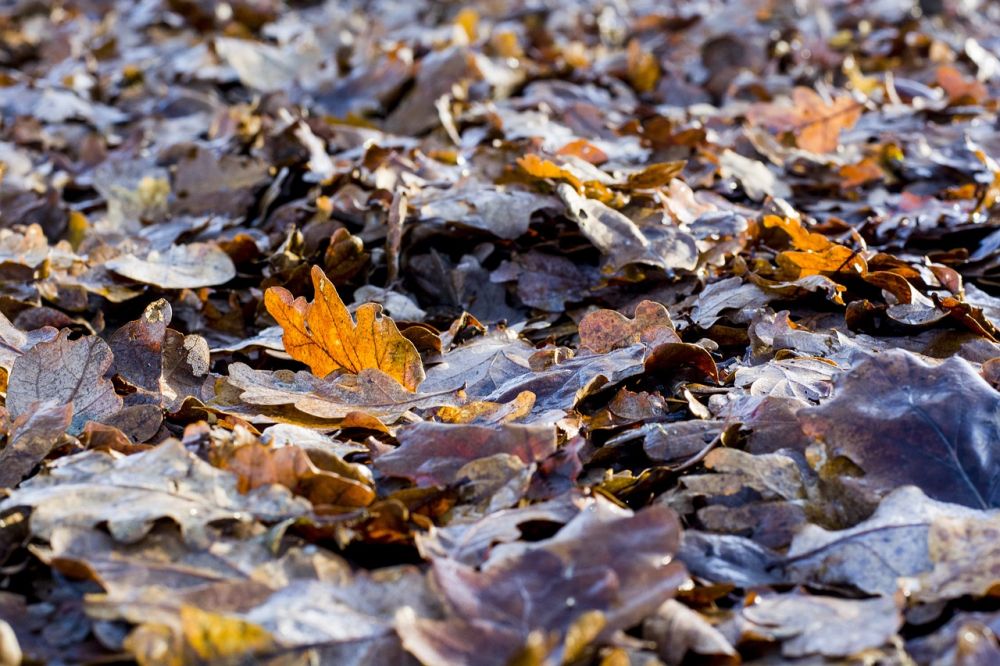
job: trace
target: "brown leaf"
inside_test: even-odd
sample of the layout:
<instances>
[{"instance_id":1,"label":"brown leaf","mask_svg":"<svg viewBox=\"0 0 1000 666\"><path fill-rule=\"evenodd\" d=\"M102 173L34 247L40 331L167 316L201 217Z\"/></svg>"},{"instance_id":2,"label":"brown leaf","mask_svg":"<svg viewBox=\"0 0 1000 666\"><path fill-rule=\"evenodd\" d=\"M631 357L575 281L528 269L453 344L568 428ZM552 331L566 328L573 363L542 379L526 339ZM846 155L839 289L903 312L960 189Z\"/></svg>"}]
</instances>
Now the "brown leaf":
<instances>
[{"instance_id":1,"label":"brown leaf","mask_svg":"<svg viewBox=\"0 0 1000 666\"><path fill-rule=\"evenodd\" d=\"M437 622L403 615L397 625L405 647L425 663L506 665L529 640L533 630L555 633L555 641L539 649L559 664L563 650L573 643L568 635L583 628L578 622L590 611L598 611L603 615L595 631L586 631L583 645L631 625L660 606L686 577L683 567L671 559L678 546L680 528L674 513L664 507L649 507L635 514L614 508L600 498L560 530L554 537L541 542L497 549L479 570L445 558L433 560L433 574L449 611L449 618Z\"/></svg>"},{"instance_id":2,"label":"brown leaf","mask_svg":"<svg viewBox=\"0 0 1000 666\"><path fill-rule=\"evenodd\" d=\"M556 450L556 431L552 427L505 424L496 426L459 425L423 422L400 431L400 448L380 456L375 462L375 468L386 475L408 478L420 485L446 485L455 481L458 471L468 462L498 454L509 454L528 464L542 460Z\"/></svg>"},{"instance_id":3,"label":"brown leaf","mask_svg":"<svg viewBox=\"0 0 1000 666\"><path fill-rule=\"evenodd\" d=\"M668 313L663 305L649 300L640 302L636 307L634 318L630 320L619 312L612 310L600 310L589 313L582 319L579 325L580 345L598 353L606 353L612 350L641 342L651 347L664 342L681 342Z\"/></svg>"},{"instance_id":4,"label":"brown leaf","mask_svg":"<svg viewBox=\"0 0 1000 666\"><path fill-rule=\"evenodd\" d=\"M68 330L63 330L55 340L38 344L15 360L11 373L7 396L7 407L13 417L26 413L33 402L52 400L62 405L73 404L73 419L69 429L70 434L78 434L88 420L103 421L120 411L123 405L122 398L117 395L107 375L113 361L113 355L108 344L95 335L70 341Z\"/></svg>"},{"instance_id":5,"label":"brown leaf","mask_svg":"<svg viewBox=\"0 0 1000 666\"><path fill-rule=\"evenodd\" d=\"M59 442L71 423L73 412L72 405L51 400L43 402L34 403L14 421L7 444L0 453L0 487L11 488L15 486L37 465L42 461Z\"/></svg>"},{"instance_id":6,"label":"brown leaf","mask_svg":"<svg viewBox=\"0 0 1000 666\"><path fill-rule=\"evenodd\" d=\"M779 131L794 133L798 147L816 153L830 153L838 148L841 129L849 129L856 124L862 113L862 106L849 95L835 96L828 105L812 88L797 87L793 90L791 99L781 103L755 105L748 115L750 122L759 125L765 125Z\"/></svg>"},{"instance_id":7,"label":"brown leaf","mask_svg":"<svg viewBox=\"0 0 1000 666\"><path fill-rule=\"evenodd\" d=\"M944 65L937 68L935 75L936 83L945 91L950 105L957 106L968 104L980 104L989 98L989 93L983 82L975 79L967 79L959 70L952 66Z\"/></svg>"},{"instance_id":8,"label":"brown leaf","mask_svg":"<svg viewBox=\"0 0 1000 666\"><path fill-rule=\"evenodd\" d=\"M968 362L954 357L942 363L932 363L906 351L891 350L869 358L835 380L834 397L820 405L798 412L805 431L827 447L829 457L846 456L864 471L864 477L851 481L871 493L880 494L906 484L916 485L932 498L984 509L1000 506L1000 478L994 472L998 463L996 442L1000 441L1000 394L985 382Z\"/></svg>"},{"instance_id":9,"label":"brown leaf","mask_svg":"<svg viewBox=\"0 0 1000 666\"><path fill-rule=\"evenodd\" d=\"M237 491L237 476L214 468L186 451L178 440L170 440L149 451L122 458L99 452L87 452L65 458L59 466L22 484L0 507L7 508L23 506L32 508L31 527L33 534L47 539L55 529L65 527L90 527L105 522L111 535L122 542L134 542L144 537L158 519L169 518L181 526L187 538L196 543L205 543L207 524L222 520L252 522L254 518L274 522L301 515L308 510L308 503L293 497L286 489L269 486L244 495Z\"/></svg>"},{"instance_id":10,"label":"brown leaf","mask_svg":"<svg viewBox=\"0 0 1000 666\"><path fill-rule=\"evenodd\" d=\"M113 334L109 340L109 344L114 355L113 372L136 387L154 395L159 401L160 381L162 370L162 358L165 335L172 316L172 308L166 300L160 299L146 307L141 318L126 324Z\"/></svg>"},{"instance_id":11,"label":"brown leaf","mask_svg":"<svg viewBox=\"0 0 1000 666\"><path fill-rule=\"evenodd\" d=\"M356 374L366 369L378 369L397 380L408 390L414 391L425 377L421 359L413 343L400 334L394 322L381 314L381 305L366 304L357 309L355 321L341 300L334 286L319 267L314 266L311 273L317 300L308 304L303 297L295 299L285 288L270 287L265 294L265 305L284 330L283 340L287 352L294 358L307 364L316 376L324 377L335 370L344 370Z\"/></svg>"},{"instance_id":12,"label":"brown leaf","mask_svg":"<svg viewBox=\"0 0 1000 666\"><path fill-rule=\"evenodd\" d=\"M294 405L298 410L323 419L342 419L354 412L363 412L389 423L393 422L408 410L457 405L460 401L456 390L443 390L431 393L419 393L407 391L396 380L377 369L366 369L355 375L347 374L321 381L310 374L302 372L253 370L244 364L234 363L229 369L228 383L241 391L240 400L251 405Z\"/></svg>"},{"instance_id":13,"label":"brown leaf","mask_svg":"<svg viewBox=\"0 0 1000 666\"><path fill-rule=\"evenodd\" d=\"M740 610L743 632L753 638L763 637L782 642L781 655L790 658L817 655L846 658L886 644L894 637L902 624L899 602L891 597L884 597L862 600L802 594L770 594L755 597L753 604Z\"/></svg>"},{"instance_id":14,"label":"brown leaf","mask_svg":"<svg viewBox=\"0 0 1000 666\"><path fill-rule=\"evenodd\" d=\"M273 448L254 443L238 447L218 465L223 468L233 472L239 477L239 490L245 493L268 484L280 484L309 500L314 505L330 505L348 507L365 507L375 500L375 492L369 485L317 467L302 448L292 445Z\"/></svg>"},{"instance_id":15,"label":"brown leaf","mask_svg":"<svg viewBox=\"0 0 1000 666\"><path fill-rule=\"evenodd\" d=\"M501 403L486 401L475 401L461 406L453 407L448 406L439 408L436 413L437 418L443 422L459 424L500 424L514 422L530 413L536 398L531 391L523 391L508 403Z\"/></svg>"},{"instance_id":16,"label":"brown leaf","mask_svg":"<svg viewBox=\"0 0 1000 666\"><path fill-rule=\"evenodd\" d=\"M236 275L236 269L230 257L216 245L208 243L192 243L187 245L175 245L165 252L151 251L141 258L131 254L122 255L113 259L105 264L107 268L122 276L132 280L166 289L198 288L221 285L233 279Z\"/></svg>"}]
</instances>

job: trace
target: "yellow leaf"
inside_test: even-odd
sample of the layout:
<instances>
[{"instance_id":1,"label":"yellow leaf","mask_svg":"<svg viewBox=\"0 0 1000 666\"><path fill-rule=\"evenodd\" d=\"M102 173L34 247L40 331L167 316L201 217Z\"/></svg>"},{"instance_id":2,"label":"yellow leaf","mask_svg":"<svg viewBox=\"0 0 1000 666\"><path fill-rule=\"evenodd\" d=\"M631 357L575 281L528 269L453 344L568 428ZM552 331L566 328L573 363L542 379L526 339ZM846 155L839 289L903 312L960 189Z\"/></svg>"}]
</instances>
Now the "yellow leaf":
<instances>
[{"instance_id":1,"label":"yellow leaf","mask_svg":"<svg viewBox=\"0 0 1000 666\"><path fill-rule=\"evenodd\" d=\"M478 30L479 16L478 12L471 8L467 7L459 12L455 18L455 24L463 30L468 42L472 42L476 40Z\"/></svg>"},{"instance_id":2,"label":"yellow leaf","mask_svg":"<svg viewBox=\"0 0 1000 666\"><path fill-rule=\"evenodd\" d=\"M867 265L863 258L857 253L844 246L832 244L824 250L813 252L788 251L780 253L776 258L777 264L791 276L796 278L819 274L852 272L863 276L867 271Z\"/></svg>"},{"instance_id":3,"label":"yellow leaf","mask_svg":"<svg viewBox=\"0 0 1000 666\"><path fill-rule=\"evenodd\" d=\"M414 391L425 376L420 356L413 343L403 336L391 319L383 315L380 304L367 303L358 308L355 321L338 295L335 287L326 277L322 269L314 265L311 273L315 291L315 301L309 304L304 298L295 298L283 287L270 287L265 294L265 307L284 330L283 339L286 351L295 359L307 364L315 375L322 377L338 369L355 374L371 368L380 370L397 380L408 390Z\"/></svg>"},{"instance_id":4,"label":"yellow leaf","mask_svg":"<svg viewBox=\"0 0 1000 666\"><path fill-rule=\"evenodd\" d=\"M273 641L269 633L259 625L243 620L201 610L195 607L185 605L180 608L181 627L186 643L197 656L204 660L216 660L258 653L267 649L273 645Z\"/></svg>"},{"instance_id":5,"label":"yellow leaf","mask_svg":"<svg viewBox=\"0 0 1000 666\"><path fill-rule=\"evenodd\" d=\"M488 423L493 424L513 422L529 414L536 400L535 394L530 391L522 391L511 401L507 403L502 403L486 401L475 401L459 407L446 406L439 408L436 415L442 422L462 424L471 423Z\"/></svg>"},{"instance_id":6,"label":"yellow leaf","mask_svg":"<svg viewBox=\"0 0 1000 666\"><path fill-rule=\"evenodd\" d=\"M86 216L77 211L70 211L68 222L67 238L74 250L77 250L85 238L90 226Z\"/></svg>"},{"instance_id":7,"label":"yellow leaf","mask_svg":"<svg viewBox=\"0 0 1000 666\"><path fill-rule=\"evenodd\" d=\"M808 231L800 221L790 218L785 218L774 215L768 215L763 218L763 224L765 228L778 228L789 236L791 246L796 249L806 251L823 251L833 244L830 240L821 234Z\"/></svg>"},{"instance_id":8,"label":"yellow leaf","mask_svg":"<svg viewBox=\"0 0 1000 666\"><path fill-rule=\"evenodd\" d=\"M860 275L867 273L867 263L861 255L847 247L834 243L821 234L808 231L799 220L771 215L763 217L764 228L780 228L789 238L789 243L793 249L779 253L775 260L783 271L785 278L794 279L812 275L834 273L856 273Z\"/></svg>"},{"instance_id":9,"label":"yellow leaf","mask_svg":"<svg viewBox=\"0 0 1000 666\"><path fill-rule=\"evenodd\" d=\"M627 50L627 74L629 82L637 92L644 93L652 91L656 86L660 77L660 67L656 57L651 53L643 49L637 40L632 40L629 44Z\"/></svg>"}]
</instances>

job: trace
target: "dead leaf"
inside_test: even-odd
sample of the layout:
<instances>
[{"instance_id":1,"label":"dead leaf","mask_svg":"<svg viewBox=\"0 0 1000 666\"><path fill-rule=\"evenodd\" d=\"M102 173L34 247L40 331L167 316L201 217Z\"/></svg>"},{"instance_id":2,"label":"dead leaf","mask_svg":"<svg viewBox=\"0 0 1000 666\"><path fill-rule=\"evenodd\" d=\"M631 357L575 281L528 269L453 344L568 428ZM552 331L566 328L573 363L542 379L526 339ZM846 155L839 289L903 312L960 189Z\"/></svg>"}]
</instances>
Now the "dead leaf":
<instances>
[{"instance_id":1,"label":"dead leaf","mask_svg":"<svg viewBox=\"0 0 1000 666\"><path fill-rule=\"evenodd\" d=\"M106 267L118 274L134 281L166 289L200 288L221 285L230 281L236 276L236 269L230 257L215 245L207 243L193 243L186 245L173 245L165 253L153 249L141 258L131 254L122 255L107 262Z\"/></svg>"},{"instance_id":2,"label":"dead leaf","mask_svg":"<svg viewBox=\"0 0 1000 666\"><path fill-rule=\"evenodd\" d=\"M269 486L244 495L238 492L236 476L216 469L187 452L178 440L170 440L147 452L117 459L105 453L87 452L65 458L47 473L23 483L0 506L7 508L23 506L32 508L31 529L33 534L47 540L55 529L65 527L90 527L104 522L115 539L128 543L143 539L157 519L170 518L179 525L193 544L204 543L207 537L206 526L217 521L249 522L255 519L274 522L301 515L308 510L307 502L295 498L284 488Z\"/></svg>"},{"instance_id":3,"label":"dead leaf","mask_svg":"<svg viewBox=\"0 0 1000 666\"><path fill-rule=\"evenodd\" d=\"M123 401L116 393L107 375L113 361L113 355L107 343L95 336L69 340L69 330L63 330L55 340L38 344L15 360L10 377L7 395L7 408L15 418L27 412L31 404L38 401L53 401L61 405L73 404L73 419L69 430L71 434L79 434L88 420L102 421L115 415L122 409Z\"/></svg>"},{"instance_id":4,"label":"dead leaf","mask_svg":"<svg viewBox=\"0 0 1000 666\"><path fill-rule=\"evenodd\" d=\"M799 147L805 150L822 154L837 150L841 131L853 127L861 116L863 107L849 95L837 95L828 103L811 88L797 87L792 92L791 98L778 103L755 105L747 115L751 123L765 126L781 132L792 132Z\"/></svg>"},{"instance_id":5,"label":"dead leaf","mask_svg":"<svg viewBox=\"0 0 1000 666\"><path fill-rule=\"evenodd\" d=\"M0 487L9 488L14 487L57 446L71 423L73 412L72 405L51 400L43 402L34 403L13 422L8 442L0 453Z\"/></svg>"},{"instance_id":6,"label":"dead leaf","mask_svg":"<svg viewBox=\"0 0 1000 666\"><path fill-rule=\"evenodd\" d=\"M333 472L319 469L302 449L294 445L272 448L256 443L251 443L235 449L219 463L220 467L236 474L239 478L239 490L245 493L269 484L279 484L310 501L314 505L330 505L348 507L365 507L375 500L375 490L369 485Z\"/></svg>"},{"instance_id":7,"label":"dead leaf","mask_svg":"<svg viewBox=\"0 0 1000 666\"><path fill-rule=\"evenodd\" d=\"M589 313L580 322L579 331L582 347L586 347L597 353L606 353L612 350L639 343L652 347L664 342L680 342L680 338L676 333L668 312L662 305L651 301L643 301L636 306L635 314L632 320L613 310L600 310Z\"/></svg>"},{"instance_id":8,"label":"dead leaf","mask_svg":"<svg viewBox=\"0 0 1000 666\"><path fill-rule=\"evenodd\" d=\"M409 410L458 405L461 401L455 390L446 390L430 393L416 393L405 390L395 379L374 368L365 369L356 375L341 375L333 378L321 380L306 372L278 371L274 372L253 370L244 364L236 363L229 367L228 383L241 391L239 400L250 405L270 406L275 405L293 405L302 412L324 419L342 419L354 412L364 412L391 423Z\"/></svg>"},{"instance_id":9,"label":"dead leaf","mask_svg":"<svg viewBox=\"0 0 1000 666\"><path fill-rule=\"evenodd\" d=\"M891 350L870 358L835 380L833 397L818 407L807 408L798 414L806 432L826 446L830 456L846 456L864 471L864 476L851 482L876 496L905 484L917 485L931 498L983 509L1000 506L1000 481L993 475L994 443L1000 436L1000 395L982 379L969 363L957 357L933 364L905 351Z\"/></svg>"},{"instance_id":10,"label":"dead leaf","mask_svg":"<svg viewBox=\"0 0 1000 666\"><path fill-rule=\"evenodd\" d=\"M891 596L860 600L801 594L771 595L756 596L753 604L745 607L740 611L744 632L781 642L781 655L790 658L818 655L833 658L846 658L886 644L894 637L902 624L899 602Z\"/></svg>"},{"instance_id":11,"label":"dead leaf","mask_svg":"<svg viewBox=\"0 0 1000 666\"><path fill-rule=\"evenodd\" d=\"M321 378L339 368L355 374L367 369L377 369L396 379L408 390L414 391L425 377L421 359L413 343L401 335L393 321L381 315L381 307L374 304L362 305L356 312L356 321L347 310L333 285L318 267L314 266L311 273L317 299L312 303L307 303L304 298L294 299L288 291L280 287L269 288L265 295L265 305L284 330L283 342L289 354L308 365L314 374Z\"/></svg>"},{"instance_id":12,"label":"dead leaf","mask_svg":"<svg viewBox=\"0 0 1000 666\"><path fill-rule=\"evenodd\" d=\"M421 485L446 485L457 480L457 473L467 462L498 454L510 454L527 464L539 461L556 451L556 431L551 427L507 424L495 426L458 425L423 422L410 427L400 433L400 447L376 459L375 468L386 475L408 478Z\"/></svg>"}]
</instances>

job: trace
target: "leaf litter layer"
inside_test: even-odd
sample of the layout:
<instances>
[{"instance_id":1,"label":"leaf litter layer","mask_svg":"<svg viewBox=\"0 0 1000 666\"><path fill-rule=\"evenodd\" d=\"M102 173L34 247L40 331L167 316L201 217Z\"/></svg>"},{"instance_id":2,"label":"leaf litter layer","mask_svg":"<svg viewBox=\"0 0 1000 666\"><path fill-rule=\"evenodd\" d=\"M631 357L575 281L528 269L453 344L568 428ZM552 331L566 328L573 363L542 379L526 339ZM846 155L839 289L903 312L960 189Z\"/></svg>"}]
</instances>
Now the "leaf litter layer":
<instances>
[{"instance_id":1,"label":"leaf litter layer","mask_svg":"<svg viewBox=\"0 0 1000 666\"><path fill-rule=\"evenodd\" d=\"M1000 550L1000 141L1000 14L990 2L564 1L235 0L224 4L202 0L12 0L0 10L0 560L0 662L188 664L379 664L994 663L1000 660Z\"/></svg>"}]
</instances>

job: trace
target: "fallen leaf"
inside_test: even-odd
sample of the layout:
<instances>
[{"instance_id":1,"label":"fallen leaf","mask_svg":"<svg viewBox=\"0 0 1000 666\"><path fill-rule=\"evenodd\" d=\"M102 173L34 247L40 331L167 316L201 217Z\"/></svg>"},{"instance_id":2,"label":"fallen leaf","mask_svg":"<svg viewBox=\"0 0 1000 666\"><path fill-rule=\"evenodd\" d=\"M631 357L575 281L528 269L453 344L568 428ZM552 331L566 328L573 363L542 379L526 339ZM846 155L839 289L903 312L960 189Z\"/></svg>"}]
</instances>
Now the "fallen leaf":
<instances>
[{"instance_id":1,"label":"fallen leaf","mask_svg":"<svg viewBox=\"0 0 1000 666\"><path fill-rule=\"evenodd\" d=\"M746 623L742 631L781 642L781 655L791 658L819 655L832 658L846 658L886 644L894 637L902 624L899 602L891 596L871 599L849 599L803 594L771 595L756 596L754 603L740 610L741 619Z\"/></svg>"},{"instance_id":2,"label":"fallen leaf","mask_svg":"<svg viewBox=\"0 0 1000 666\"><path fill-rule=\"evenodd\" d=\"M906 351L892 350L869 358L835 380L833 397L817 407L808 408L798 413L805 431L826 446L830 456L846 456L864 471L864 476L851 482L877 496L905 484L917 485L931 498L983 509L1000 506L1000 480L993 473L996 441L1000 440L1000 394L987 384L969 363L957 357L934 364Z\"/></svg>"},{"instance_id":3,"label":"fallen leaf","mask_svg":"<svg viewBox=\"0 0 1000 666\"><path fill-rule=\"evenodd\" d=\"M688 653L719 658L723 658L723 662L736 663L738 653L723 634L699 614L676 600L667 600L643 625L643 637L654 642L657 646L657 652L666 664L681 664Z\"/></svg>"},{"instance_id":4,"label":"fallen leaf","mask_svg":"<svg viewBox=\"0 0 1000 666\"><path fill-rule=\"evenodd\" d=\"M400 447L377 458L374 467L385 475L408 478L421 485L445 485L456 481L458 471L470 461L498 454L510 454L529 464L541 460L556 451L556 432L552 427L508 424L495 426L463 425L423 422L406 429L400 435Z\"/></svg>"},{"instance_id":5,"label":"fallen leaf","mask_svg":"<svg viewBox=\"0 0 1000 666\"><path fill-rule=\"evenodd\" d=\"M241 391L239 400L250 405L270 406L275 405L290 405L307 414L325 419L342 419L354 412L364 412L391 423L409 410L458 405L460 400L455 390L445 390L429 393L417 393L406 390L394 379L383 372L373 368L365 369L356 375L342 375L328 379L318 379L309 373L301 372L253 370L244 364L235 363L229 367L228 383Z\"/></svg>"},{"instance_id":6,"label":"fallen leaf","mask_svg":"<svg viewBox=\"0 0 1000 666\"><path fill-rule=\"evenodd\" d=\"M63 330L55 340L37 344L15 360L10 377L7 395L7 408L15 418L28 411L31 404L38 401L53 401L61 405L73 404L73 419L69 429L71 434L79 434L88 420L103 421L118 413L123 407L122 398L117 395L107 374L113 362L113 355L107 343L95 336L69 340L69 330Z\"/></svg>"},{"instance_id":7,"label":"fallen leaf","mask_svg":"<svg viewBox=\"0 0 1000 666\"><path fill-rule=\"evenodd\" d=\"M666 308L652 301L643 301L637 305L632 321L614 310L600 310L586 314L579 324L580 344L596 353L606 353L612 350L639 343L652 347L663 342L680 342Z\"/></svg>"},{"instance_id":8,"label":"fallen leaf","mask_svg":"<svg viewBox=\"0 0 1000 666\"><path fill-rule=\"evenodd\" d=\"M50 400L33 404L12 423L8 442L0 453L0 487L9 488L14 487L57 446L71 423L73 411L71 404L61 404L57 401Z\"/></svg>"},{"instance_id":9,"label":"fallen leaf","mask_svg":"<svg viewBox=\"0 0 1000 666\"><path fill-rule=\"evenodd\" d=\"M498 547L479 571L448 559L435 559L432 570L450 613L446 620L425 620L405 614L397 616L397 628L406 649L427 663L506 664L529 640L529 634L536 628L556 634L556 640L542 651L559 661L573 631L582 631L581 619L590 611L600 611L603 618L581 638L584 645L634 623L669 599L684 577L684 569L670 558L677 547L678 526L674 514L663 507L652 507L635 514L608 507L605 500L598 500L597 505L568 522L553 538L518 548Z\"/></svg>"},{"instance_id":10,"label":"fallen leaf","mask_svg":"<svg viewBox=\"0 0 1000 666\"><path fill-rule=\"evenodd\" d=\"M307 498L313 506L326 505L349 507L366 507L375 500L375 491L369 484L326 470L319 469L309 458L304 450L294 445L272 448L254 442L236 448L219 462L219 466L236 474L240 479L239 490L245 493L270 484L280 484L298 495Z\"/></svg>"},{"instance_id":11,"label":"fallen leaf","mask_svg":"<svg viewBox=\"0 0 1000 666\"><path fill-rule=\"evenodd\" d=\"M400 334L394 322L381 314L381 306L367 303L356 310L356 319L347 311L334 286L319 267L314 266L311 273L317 299L312 303L307 303L304 298L294 299L288 291L280 287L269 288L265 295L265 305L284 330L283 342L289 354L308 365L314 374L322 378L339 368L355 374L367 369L378 369L397 380L408 390L414 391L424 378L424 368L414 344Z\"/></svg>"},{"instance_id":12,"label":"fallen leaf","mask_svg":"<svg viewBox=\"0 0 1000 666\"><path fill-rule=\"evenodd\" d=\"M558 186L557 192L565 204L570 217L577 222L581 231L602 254L606 255L609 269L616 271L631 263L641 263L659 267L669 271L678 269L693 270L697 265L699 257L698 249L693 237L678 229L665 219L656 224L640 227L625 215L601 202L581 195L571 186L565 183Z\"/></svg>"},{"instance_id":13,"label":"fallen leaf","mask_svg":"<svg viewBox=\"0 0 1000 666\"><path fill-rule=\"evenodd\" d=\"M750 122L757 125L765 125L778 131L794 133L798 146L804 150L822 154L836 150L839 144L841 131L853 127L861 116L863 107L849 95L837 95L828 103L812 89L800 86L793 89L790 99L778 103L754 105L748 114Z\"/></svg>"},{"instance_id":14,"label":"fallen leaf","mask_svg":"<svg viewBox=\"0 0 1000 666\"><path fill-rule=\"evenodd\" d=\"M916 487L904 486L888 494L869 518L845 530L828 530L816 525L806 525L794 538L781 567L786 574L799 583L829 586L849 586L868 594L891 595L898 591L903 577L915 577L932 569L929 533L938 519L985 518L981 512L957 505L931 500Z\"/></svg>"},{"instance_id":15,"label":"fallen leaf","mask_svg":"<svg viewBox=\"0 0 1000 666\"><path fill-rule=\"evenodd\" d=\"M170 440L147 452L117 459L105 453L87 452L65 458L47 474L37 476L22 484L0 506L7 508L23 506L32 508L31 529L33 534L48 539L55 529L65 527L88 527L105 522L110 533L121 542L135 542L146 535L157 519L170 518L179 525L192 543L204 543L207 538L206 526L217 521L251 522L254 518L272 523L301 515L308 510L308 503L295 498L284 488L270 486L245 494L238 493L236 476L216 469L187 452L178 440Z\"/></svg>"},{"instance_id":16,"label":"fallen leaf","mask_svg":"<svg viewBox=\"0 0 1000 666\"><path fill-rule=\"evenodd\" d=\"M236 276L236 269L232 261L226 253L213 244L205 243L192 243L187 245L173 245L165 253L153 249L141 258L131 254L122 255L107 262L105 266L116 273L131 280L165 289L199 288L221 285L230 281Z\"/></svg>"}]
</instances>

